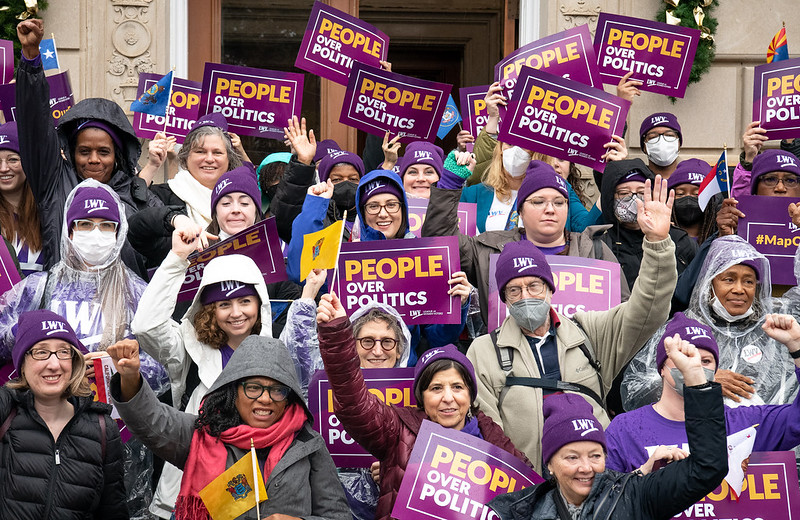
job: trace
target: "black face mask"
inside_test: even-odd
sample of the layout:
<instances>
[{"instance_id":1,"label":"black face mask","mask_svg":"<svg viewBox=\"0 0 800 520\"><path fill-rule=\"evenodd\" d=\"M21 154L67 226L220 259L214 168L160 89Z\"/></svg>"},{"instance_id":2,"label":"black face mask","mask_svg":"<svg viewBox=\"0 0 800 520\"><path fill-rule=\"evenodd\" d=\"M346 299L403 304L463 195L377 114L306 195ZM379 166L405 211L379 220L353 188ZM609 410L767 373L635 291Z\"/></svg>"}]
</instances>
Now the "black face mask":
<instances>
[{"instance_id":1,"label":"black face mask","mask_svg":"<svg viewBox=\"0 0 800 520\"><path fill-rule=\"evenodd\" d=\"M334 185L334 189L332 198L336 205L338 211L341 215L346 211L353 214L355 207L356 189L357 191L358 184L350 181L342 181Z\"/></svg>"},{"instance_id":2,"label":"black face mask","mask_svg":"<svg viewBox=\"0 0 800 520\"><path fill-rule=\"evenodd\" d=\"M277 191L279 183L276 183L266 188L264 195L269 201L273 200Z\"/></svg>"},{"instance_id":3,"label":"black face mask","mask_svg":"<svg viewBox=\"0 0 800 520\"><path fill-rule=\"evenodd\" d=\"M676 221L679 226L683 228L692 226L701 223L704 215L699 206L698 197L694 196L684 196L674 201L673 209Z\"/></svg>"}]
</instances>

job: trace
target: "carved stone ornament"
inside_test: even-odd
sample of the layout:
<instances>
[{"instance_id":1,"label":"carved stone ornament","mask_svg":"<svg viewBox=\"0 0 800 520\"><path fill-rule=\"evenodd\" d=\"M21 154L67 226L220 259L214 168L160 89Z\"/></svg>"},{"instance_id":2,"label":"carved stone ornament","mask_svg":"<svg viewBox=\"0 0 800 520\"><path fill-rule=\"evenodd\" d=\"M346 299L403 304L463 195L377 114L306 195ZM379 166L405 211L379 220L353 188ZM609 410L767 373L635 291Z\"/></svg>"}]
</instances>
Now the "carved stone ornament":
<instances>
[{"instance_id":1,"label":"carved stone ornament","mask_svg":"<svg viewBox=\"0 0 800 520\"><path fill-rule=\"evenodd\" d=\"M113 99L119 104L127 109L135 98L139 80L139 74L157 70L151 58L152 34L149 25L156 23L150 13L152 0L112 0L113 18L114 26L110 33L112 47L111 56L108 60L109 86L111 90Z\"/></svg>"},{"instance_id":2,"label":"carved stone ornament","mask_svg":"<svg viewBox=\"0 0 800 520\"><path fill-rule=\"evenodd\" d=\"M563 2L559 8L562 16L562 20L560 24L560 30L564 30L579 26L588 23L591 34L595 33L598 16L601 10L601 7L598 1L576 0L569 2Z\"/></svg>"}]
</instances>

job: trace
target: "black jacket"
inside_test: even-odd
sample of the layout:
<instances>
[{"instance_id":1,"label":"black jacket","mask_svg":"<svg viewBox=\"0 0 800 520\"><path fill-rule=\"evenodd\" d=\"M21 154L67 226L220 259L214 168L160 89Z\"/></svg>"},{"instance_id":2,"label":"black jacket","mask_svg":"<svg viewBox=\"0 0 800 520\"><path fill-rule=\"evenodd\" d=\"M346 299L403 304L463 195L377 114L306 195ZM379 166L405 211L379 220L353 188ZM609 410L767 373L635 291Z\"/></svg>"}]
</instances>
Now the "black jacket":
<instances>
[{"instance_id":1,"label":"black jacket","mask_svg":"<svg viewBox=\"0 0 800 520\"><path fill-rule=\"evenodd\" d=\"M161 205L160 201L147 190L146 182L137 176L137 163L141 150L138 140L129 121L120 107L112 101L100 98L89 98L75 104L59 121L58 129L54 128L49 106L49 87L42 68L20 59L16 74L17 117L20 151L23 167L40 212L43 244L44 268L48 269L60 260L59 246L67 196L82 180L74 167L69 139L77 126L86 119L99 119L114 128L122 142L122 149L118 151L116 170L108 184L120 197L128 218L145 207ZM138 274L144 274L142 260L127 243L122 253L123 262Z\"/></svg>"},{"instance_id":2,"label":"black jacket","mask_svg":"<svg viewBox=\"0 0 800 520\"><path fill-rule=\"evenodd\" d=\"M47 426L35 410L32 392L0 388L0 422L4 421L14 407L17 412L0 443L0 517L11 519L59 520L74 519L129 519L123 475L123 451L117 426L110 416L111 406L101 403L95 403L89 398L70 398L76 413L63 430L55 443ZM104 420L106 428L105 459L102 455L100 420Z\"/></svg>"},{"instance_id":3,"label":"black jacket","mask_svg":"<svg viewBox=\"0 0 800 520\"><path fill-rule=\"evenodd\" d=\"M727 444L721 387L717 382L711 388L702 390L689 387L685 389L686 431L692 456L671 464L644 477L609 470L596 474L590 493L583 504L582 518L643 520L652 519L668 519L700 500L717 487L727 473ZM498 496L488 505L504 520L558 520L554 499L558 491L552 480L509 494Z\"/></svg>"},{"instance_id":4,"label":"black jacket","mask_svg":"<svg viewBox=\"0 0 800 520\"><path fill-rule=\"evenodd\" d=\"M145 257L147 268L158 268L171 248L171 239L174 228L171 223L173 218L179 214L187 215L186 203L173 192L167 183L151 185L150 190L153 195L161 201L160 205L144 209L138 212L129 219L128 239L133 248Z\"/></svg>"},{"instance_id":5,"label":"black jacket","mask_svg":"<svg viewBox=\"0 0 800 520\"><path fill-rule=\"evenodd\" d=\"M614 214L614 195L616 187L620 179L634 169L638 170L647 178L653 181L655 177L641 159L633 159L621 161L615 161L608 164L603 175L603 185L601 191L601 202L604 221L613 225L602 238L613 252L620 264L630 288L637 279L643 253L642 246L644 235L640 230L632 230L621 226ZM697 244L686 232L679 228L671 225L669 234L676 246L676 255L677 271L679 276L693 259L697 250Z\"/></svg>"}]
</instances>

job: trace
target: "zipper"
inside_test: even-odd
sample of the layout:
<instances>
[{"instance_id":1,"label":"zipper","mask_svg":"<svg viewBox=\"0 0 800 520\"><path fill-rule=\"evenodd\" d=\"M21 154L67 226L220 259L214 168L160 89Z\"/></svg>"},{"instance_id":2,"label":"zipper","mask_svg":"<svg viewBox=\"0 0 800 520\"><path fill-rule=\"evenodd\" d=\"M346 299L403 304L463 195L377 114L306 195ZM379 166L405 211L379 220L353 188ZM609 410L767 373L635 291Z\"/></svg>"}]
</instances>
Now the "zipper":
<instances>
[{"instance_id":1,"label":"zipper","mask_svg":"<svg viewBox=\"0 0 800 520\"><path fill-rule=\"evenodd\" d=\"M55 463L56 465L60 465L60 458L59 449L56 449L55 452Z\"/></svg>"},{"instance_id":2,"label":"zipper","mask_svg":"<svg viewBox=\"0 0 800 520\"><path fill-rule=\"evenodd\" d=\"M54 460L55 464L48 483L48 496L44 512L41 518L46 519L50 518L51 513L53 506L54 488L58 480L58 474L61 463L60 456L60 444L63 438L68 435L71 428L77 417L81 414L76 405L74 415L65 426L59 436L58 440L54 442ZM40 424L44 426L49 435L53 439L52 435L43 420L39 419Z\"/></svg>"}]
</instances>

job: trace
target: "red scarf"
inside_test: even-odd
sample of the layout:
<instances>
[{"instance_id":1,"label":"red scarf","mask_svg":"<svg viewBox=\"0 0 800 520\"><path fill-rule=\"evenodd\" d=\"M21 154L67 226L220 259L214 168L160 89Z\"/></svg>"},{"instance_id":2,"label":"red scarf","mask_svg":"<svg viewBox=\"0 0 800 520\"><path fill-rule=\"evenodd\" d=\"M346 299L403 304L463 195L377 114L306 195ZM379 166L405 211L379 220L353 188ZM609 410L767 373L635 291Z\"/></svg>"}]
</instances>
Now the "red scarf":
<instances>
[{"instance_id":1,"label":"red scarf","mask_svg":"<svg viewBox=\"0 0 800 520\"><path fill-rule=\"evenodd\" d=\"M302 405L295 403L287 407L282 417L274 424L267 428L255 428L243 424L224 431L218 438L210 435L203 429L195 429L193 436L188 457L183 472L180 491L176 502L175 513L176 520L206 520L210 517L198 493L202 489L227 469L227 450L224 444L229 444L241 449L249 450L251 437L257 449L271 447L262 471L265 485L275 466L282 457L307 419Z\"/></svg>"}]
</instances>

